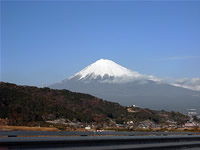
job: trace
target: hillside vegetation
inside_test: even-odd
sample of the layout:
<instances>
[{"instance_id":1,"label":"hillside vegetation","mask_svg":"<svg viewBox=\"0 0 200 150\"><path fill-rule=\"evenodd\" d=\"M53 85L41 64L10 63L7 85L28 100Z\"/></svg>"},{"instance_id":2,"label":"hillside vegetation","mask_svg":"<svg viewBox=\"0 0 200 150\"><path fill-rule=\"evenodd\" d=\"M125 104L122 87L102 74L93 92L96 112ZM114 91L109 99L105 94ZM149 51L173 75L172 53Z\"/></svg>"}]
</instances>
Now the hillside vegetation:
<instances>
[{"instance_id":1,"label":"hillside vegetation","mask_svg":"<svg viewBox=\"0 0 200 150\"><path fill-rule=\"evenodd\" d=\"M0 82L0 118L9 118L9 125L27 125L32 124L35 122L41 121L41 122L49 120L54 120L60 118L66 118L70 120L76 119L77 121L84 122L104 122L108 117L112 117L112 118L117 120L124 117L126 113L126 108L119 105L119 104L102 100L90 95L86 94L77 93L71 92L67 90L54 90L47 88L41 88L26 86L18 86L14 84Z\"/></svg>"},{"instance_id":2,"label":"hillside vegetation","mask_svg":"<svg viewBox=\"0 0 200 150\"><path fill-rule=\"evenodd\" d=\"M0 85L0 118L5 119L6 117L8 121L8 125L24 125L33 126L39 124L45 126L47 121L55 120L62 118L69 120L74 120L78 122L84 122L91 123L89 122L103 123L111 121L112 122L121 123L132 120L136 122L145 120L149 119L157 123L161 123L168 119L173 119L179 123L183 123L189 118L182 114L173 112L159 111L154 111L149 109L135 108L130 108L122 106L117 103L111 102L104 100L98 98L87 94L77 93L66 90L55 90L47 88L40 88L28 86L20 86L13 84L1 82Z\"/></svg>"}]
</instances>

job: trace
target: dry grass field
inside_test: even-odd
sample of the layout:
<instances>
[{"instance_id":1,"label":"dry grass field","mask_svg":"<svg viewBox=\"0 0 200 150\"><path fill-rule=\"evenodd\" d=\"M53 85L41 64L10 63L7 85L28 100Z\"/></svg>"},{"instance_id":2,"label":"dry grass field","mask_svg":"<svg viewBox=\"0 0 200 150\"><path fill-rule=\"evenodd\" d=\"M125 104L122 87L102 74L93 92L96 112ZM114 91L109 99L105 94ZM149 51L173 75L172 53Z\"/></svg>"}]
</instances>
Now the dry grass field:
<instances>
[{"instance_id":1,"label":"dry grass field","mask_svg":"<svg viewBox=\"0 0 200 150\"><path fill-rule=\"evenodd\" d=\"M21 126L0 126L0 131L59 131L59 129L52 127L35 127Z\"/></svg>"}]
</instances>

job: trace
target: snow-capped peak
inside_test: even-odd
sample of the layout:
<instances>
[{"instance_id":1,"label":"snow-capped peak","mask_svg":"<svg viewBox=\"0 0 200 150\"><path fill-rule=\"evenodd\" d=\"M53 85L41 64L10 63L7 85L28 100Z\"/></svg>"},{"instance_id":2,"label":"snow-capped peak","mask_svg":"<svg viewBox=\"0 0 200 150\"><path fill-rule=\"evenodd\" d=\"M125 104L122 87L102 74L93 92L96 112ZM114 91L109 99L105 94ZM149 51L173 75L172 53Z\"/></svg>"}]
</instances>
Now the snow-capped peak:
<instances>
[{"instance_id":1,"label":"snow-capped peak","mask_svg":"<svg viewBox=\"0 0 200 150\"><path fill-rule=\"evenodd\" d=\"M136 72L134 72L126 68L121 66L114 62L110 60L105 59L101 59L99 60L98 60L94 63L88 66L79 72L74 75L75 76L79 76L79 79L83 79L90 76L91 77L94 79L98 77L99 75L102 79L106 74L106 76L111 77L132 77L132 76L136 77L140 76L140 74Z\"/></svg>"},{"instance_id":2,"label":"snow-capped peak","mask_svg":"<svg viewBox=\"0 0 200 150\"><path fill-rule=\"evenodd\" d=\"M75 78L79 80L83 80L88 79L86 80L96 79L100 77L103 79L106 77L106 79L109 78L116 79L120 79L120 81L130 79L147 78L151 80L152 80L156 79L152 76L148 76L139 74L139 73L128 69L116 63L111 60L103 59L99 59L101 60L98 60L94 63L88 66L79 72L69 78L70 79Z\"/></svg>"}]
</instances>

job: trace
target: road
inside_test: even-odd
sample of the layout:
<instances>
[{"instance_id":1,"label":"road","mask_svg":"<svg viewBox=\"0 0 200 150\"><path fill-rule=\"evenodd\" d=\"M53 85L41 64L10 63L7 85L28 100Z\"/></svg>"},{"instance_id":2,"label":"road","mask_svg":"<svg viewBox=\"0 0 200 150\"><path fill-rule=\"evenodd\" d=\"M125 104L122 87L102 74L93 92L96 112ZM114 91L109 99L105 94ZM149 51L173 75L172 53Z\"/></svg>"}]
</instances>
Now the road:
<instances>
[{"instance_id":1,"label":"road","mask_svg":"<svg viewBox=\"0 0 200 150\"><path fill-rule=\"evenodd\" d=\"M39 149L48 150L85 150L111 150L115 149L116 150L120 150L125 149L123 150L134 149L132 150L146 149L150 150L152 149L156 150L157 149L177 149L181 148L190 149L200 149L200 135L176 135L160 136L156 135L152 136L112 136L62 136L40 137L0 137L0 150L12 149L15 150L23 149L32 150L41 150Z\"/></svg>"}]
</instances>

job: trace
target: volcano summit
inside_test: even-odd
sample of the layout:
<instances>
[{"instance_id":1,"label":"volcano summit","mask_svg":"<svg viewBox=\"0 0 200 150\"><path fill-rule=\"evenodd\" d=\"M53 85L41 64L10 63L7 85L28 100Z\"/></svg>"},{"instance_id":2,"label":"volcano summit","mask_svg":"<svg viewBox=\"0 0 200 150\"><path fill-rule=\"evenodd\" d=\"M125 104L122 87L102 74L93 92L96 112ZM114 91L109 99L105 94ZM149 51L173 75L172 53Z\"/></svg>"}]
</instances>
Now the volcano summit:
<instances>
[{"instance_id":1,"label":"volcano summit","mask_svg":"<svg viewBox=\"0 0 200 150\"><path fill-rule=\"evenodd\" d=\"M110 60L105 59L101 59L88 66L82 70L71 77L68 80L75 79L83 81L88 81L95 80L99 82L103 81L104 82L127 82L131 80L142 79L156 80L157 79L152 76L148 76L140 74L139 73L128 69Z\"/></svg>"}]
</instances>

